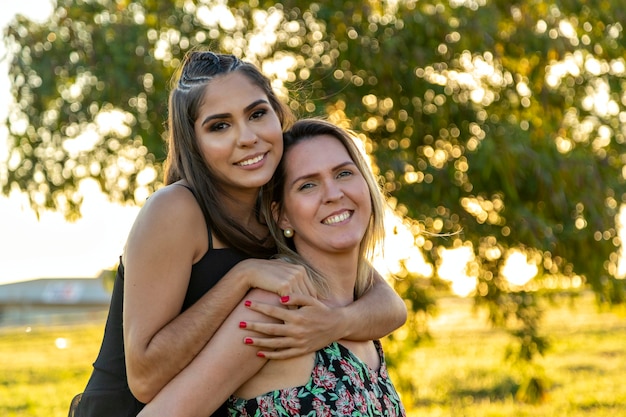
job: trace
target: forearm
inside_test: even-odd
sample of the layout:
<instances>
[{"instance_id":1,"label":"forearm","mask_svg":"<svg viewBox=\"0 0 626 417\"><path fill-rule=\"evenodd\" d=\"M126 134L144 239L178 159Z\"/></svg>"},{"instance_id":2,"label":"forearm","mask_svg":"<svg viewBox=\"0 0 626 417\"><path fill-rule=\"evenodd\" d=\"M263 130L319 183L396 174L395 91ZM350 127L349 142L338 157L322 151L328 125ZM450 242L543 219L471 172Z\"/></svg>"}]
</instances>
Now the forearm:
<instances>
[{"instance_id":1,"label":"forearm","mask_svg":"<svg viewBox=\"0 0 626 417\"><path fill-rule=\"evenodd\" d=\"M134 395L142 402L149 402L159 391L194 359L245 295L249 288L245 285L244 281L227 275L214 287L200 298L197 302L175 318L154 335L140 356L127 351L127 364L129 385Z\"/></svg>"},{"instance_id":2,"label":"forearm","mask_svg":"<svg viewBox=\"0 0 626 417\"><path fill-rule=\"evenodd\" d=\"M308 293L308 280L304 268L281 261L249 259L240 262L229 271L213 288L191 307L181 314L170 307L169 315L173 318L157 329L149 339L145 338L146 331L142 329L142 320L135 320L135 325L130 329L125 329L125 337L128 379L133 394L142 402L149 402L158 391L191 362L213 336L219 327L251 288L261 288L270 293L274 293L274 301L277 294ZM136 315L150 316L136 305L134 310ZM152 308L155 314L161 314L162 310ZM145 300L153 299L143 294ZM144 290L149 293L150 287ZM176 297L184 297L183 293Z\"/></svg>"},{"instance_id":3,"label":"forearm","mask_svg":"<svg viewBox=\"0 0 626 417\"><path fill-rule=\"evenodd\" d=\"M404 324L407 317L406 305L402 299L395 291L380 275L376 273L376 278L374 284L370 290L360 298L347 306L341 308L341 322L344 339L359 341L379 339L386 336Z\"/></svg>"},{"instance_id":4,"label":"forearm","mask_svg":"<svg viewBox=\"0 0 626 417\"><path fill-rule=\"evenodd\" d=\"M190 364L165 386L143 410L138 417L165 416L192 417L209 416L221 406L233 392L262 368L267 360L256 355L257 350L242 343L243 337L252 336L252 332L239 328L238 323L242 321L259 320L272 320L261 316L247 309L240 303L225 321L212 338ZM258 299L259 291L253 291L247 298ZM261 297L267 301L269 297L278 298L274 295L267 293Z\"/></svg>"}]
</instances>

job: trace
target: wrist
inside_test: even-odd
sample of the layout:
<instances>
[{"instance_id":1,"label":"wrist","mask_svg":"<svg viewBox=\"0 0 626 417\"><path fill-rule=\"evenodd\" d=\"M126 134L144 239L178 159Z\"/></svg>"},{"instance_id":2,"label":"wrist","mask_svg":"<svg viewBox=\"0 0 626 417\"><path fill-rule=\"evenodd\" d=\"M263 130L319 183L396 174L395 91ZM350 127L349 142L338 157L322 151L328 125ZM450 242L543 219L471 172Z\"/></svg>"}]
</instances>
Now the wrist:
<instances>
[{"instance_id":1,"label":"wrist","mask_svg":"<svg viewBox=\"0 0 626 417\"><path fill-rule=\"evenodd\" d=\"M352 317L349 313L349 309L345 306L341 306L333 309L333 316L337 319L334 321L336 324L334 331L335 340L348 339L350 338L350 330L353 326Z\"/></svg>"},{"instance_id":2,"label":"wrist","mask_svg":"<svg viewBox=\"0 0 626 417\"><path fill-rule=\"evenodd\" d=\"M250 272L248 265L248 260L246 259L236 264L220 281L220 283L226 281L234 294L241 294L242 297L255 287L255 286L252 280L253 276Z\"/></svg>"}]
</instances>

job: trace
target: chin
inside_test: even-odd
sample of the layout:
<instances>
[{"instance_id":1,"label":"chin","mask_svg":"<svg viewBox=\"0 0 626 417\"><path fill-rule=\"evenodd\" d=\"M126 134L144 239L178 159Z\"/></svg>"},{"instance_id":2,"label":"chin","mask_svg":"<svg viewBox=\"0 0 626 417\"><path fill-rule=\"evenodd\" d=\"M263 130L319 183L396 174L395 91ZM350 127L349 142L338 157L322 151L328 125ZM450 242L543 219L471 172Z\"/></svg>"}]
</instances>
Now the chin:
<instances>
[{"instance_id":1,"label":"chin","mask_svg":"<svg viewBox=\"0 0 626 417\"><path fill-rule=\"evenodd\" d=\"M340 252L348 252L354 250L358 250L361 240L360 240L356 242L352 241L353 242L342 242L330 245L335 251Z\"/></svg>"}]
</instances>

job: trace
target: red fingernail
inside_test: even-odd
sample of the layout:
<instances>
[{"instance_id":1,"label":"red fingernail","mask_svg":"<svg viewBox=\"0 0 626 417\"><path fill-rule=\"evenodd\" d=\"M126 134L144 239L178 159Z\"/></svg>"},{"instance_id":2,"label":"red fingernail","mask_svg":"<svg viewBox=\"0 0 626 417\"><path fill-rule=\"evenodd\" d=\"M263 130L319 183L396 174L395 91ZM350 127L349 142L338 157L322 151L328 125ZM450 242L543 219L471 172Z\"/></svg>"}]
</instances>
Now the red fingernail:
<instances>
[{"instance_id":1,"label":"red fingernail","mask_svg":"<svg viewBox=\"0 0 626 417\"><path fill-rule=\"evenodd\" d=\"M279 299L281 299L281 302L285 303L289 301L290 297L288 296L283 296Z\"/></svg>"},{"instance_id":2,"label":"red fingernail","mask_svg":"<svg viewBox=\"0 0 626 417\"><path fill-rule=\"evenodd\" d=\"M257 356L263 358L265 358L265 354L262 352L257 352Z\"/></svg>"},{"instance_id":3,"label":"red fingernail","mask_svg":"<svg viewBox=\"0 0 626 417\"><path fill-rule=\"evenodd\" d=\"M239 324L240 329L241 328L245 328L247 327L247 323L245 321L241 321Z\"/></svg>"},{"instance_id":4,"label":"red fingernail","mask_svg":"<svg viewBox=\"0 0 626 417\"><path fill-rule=\"evenodd\" d=\"M245 338L244 341L245 344L252 344L253 342L254 341L250 338Z\"/></svg>"},{"instance_id":5,"label":"red fingernail","mask_svg":"<svg viewBox=\"0 0 626 417\"><path fill-rule=\"evenodd\" d=\"M251 301L247 300L244 302L244 304L246 307L250 307L251 305Z\"/></svg>"}]
</instances>

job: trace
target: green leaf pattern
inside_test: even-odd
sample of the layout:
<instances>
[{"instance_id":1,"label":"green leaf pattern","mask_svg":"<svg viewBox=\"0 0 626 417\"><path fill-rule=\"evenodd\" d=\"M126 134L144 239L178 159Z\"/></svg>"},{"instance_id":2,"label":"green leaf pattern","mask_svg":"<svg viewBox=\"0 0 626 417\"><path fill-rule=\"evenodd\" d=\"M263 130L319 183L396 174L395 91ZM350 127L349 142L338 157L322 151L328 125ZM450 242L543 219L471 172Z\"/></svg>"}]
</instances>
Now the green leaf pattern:
<instances>
[{"instance_id":1,"label":"green leaf pattern","mask_svg":"<svg viewBox=\"0 0 626 417\"><path fill-rule=\"evenodd\" d=\"M306 385L272 391L255 398L247 400L233 396L228 401L229 413L230 417L243 416L263 417L268 416L320 416L350 416L354 417L367 416L406 416L405 411L398 394L388 374L382 347L379 341L374 341L382 364L378 370L371 369L343 345L335 342L316 352L314 366L309 380Z\"/></svg>"}]
</instances>

